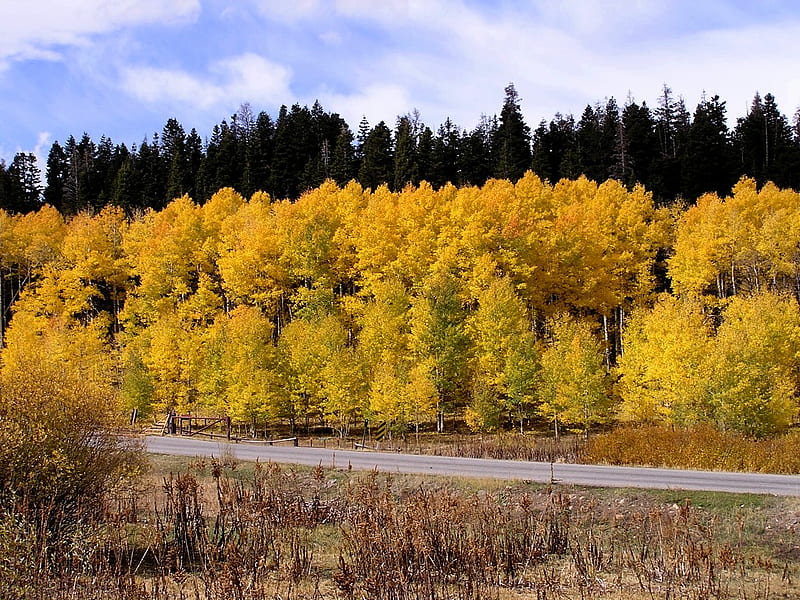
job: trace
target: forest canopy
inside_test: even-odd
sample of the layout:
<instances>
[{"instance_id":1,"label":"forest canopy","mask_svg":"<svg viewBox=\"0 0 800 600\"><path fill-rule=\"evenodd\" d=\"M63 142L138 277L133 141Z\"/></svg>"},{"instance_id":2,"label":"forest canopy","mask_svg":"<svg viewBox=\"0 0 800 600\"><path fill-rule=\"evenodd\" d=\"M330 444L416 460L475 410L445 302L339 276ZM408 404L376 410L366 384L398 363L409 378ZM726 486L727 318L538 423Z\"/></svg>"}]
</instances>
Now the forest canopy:
<instances>
[{"instance_id":1,"label":"forest canopy","mask_svg":"<svg viewBox=\"0 0 800 600\"><path fill-rule=\"evenodd\" d=\"M366 419L389 421L396 431L437 420L437 414L457 415L478 431L536 423L585 430L610 421L688 425L704 423L758 437L782 432L797 420L800 340L800 227L800 196L794 191L742 178L727 197L707 193L691 206L659 207L644 186L627 187L617 180L563 179L552 185L529 171L517 181L491 179L481 186L430 185L366 188L354 181L342 187L331 179L292 202L256 192L249 197L223 187L202 204L182 195L159 210L149 209L130 217L117 205L65 217L50 205L22 215L0 211L0 265L4 369L21 363L31 348L56 348L66 363L105 372L127 408L229 415L244 423L322 424L343 434Z\"/></svg>"}]
</instances>

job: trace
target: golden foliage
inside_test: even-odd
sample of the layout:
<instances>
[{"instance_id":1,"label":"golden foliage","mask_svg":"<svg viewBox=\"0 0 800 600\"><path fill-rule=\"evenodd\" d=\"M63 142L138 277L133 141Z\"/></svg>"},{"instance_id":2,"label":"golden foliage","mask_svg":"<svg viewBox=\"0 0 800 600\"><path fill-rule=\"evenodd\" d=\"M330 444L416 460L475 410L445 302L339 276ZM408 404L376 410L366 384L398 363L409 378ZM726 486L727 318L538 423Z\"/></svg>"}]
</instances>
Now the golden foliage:
<instances>
[{"instance_id":1,"label":"golden foliage","mask_svg":"<svg viewBox=\"0 0 800 600\"><path fill-rule=\"evenodd\" d=\"M727 199L706 195L689 208L658 209L644 188L627 189L616 181L563 180L551 185L529 172L520 181L490 180L482 188L421 185L393 193L384 185L371 192L353 182L342 188L329 180L291 204L257 192L247 201L231 188L221 189L202 207L185 196L128 222L118 208L78 215L67 222L50 206L23 217L0 214L0 308L15 307L5 360L15 362L15 338L26 327L40 335L52 326L77 340L67 352L89 351L100 338L103 358L123 373L120 382L128 407L223 411L242 419L318 419L342 432L362 417L381 416L401 428L435 413L466 410L472 427L488 430L543 415L578 428L607 418L612 398L621 400L617 416L629 422L703 423L764 436L785 429L795 418L800 373L792 365L798 305L779 294L796 293L800 274L800 203L795 192L742 179ZM615 395L609 395L605 374L617 360ZM668 282L663 272L667 258L674 296L655 296ZM0 330L6 327L8 312L0 309Z\"/></svg>"}]
</instances>

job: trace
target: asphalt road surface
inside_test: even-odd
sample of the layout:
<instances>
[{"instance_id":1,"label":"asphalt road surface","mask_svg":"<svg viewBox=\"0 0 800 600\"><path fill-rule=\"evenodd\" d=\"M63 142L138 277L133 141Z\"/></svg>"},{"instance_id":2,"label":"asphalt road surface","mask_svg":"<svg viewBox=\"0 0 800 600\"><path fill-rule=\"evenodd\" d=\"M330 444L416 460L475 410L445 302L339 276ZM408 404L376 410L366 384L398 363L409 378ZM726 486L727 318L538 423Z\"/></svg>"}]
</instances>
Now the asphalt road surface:
<instances>
[{"instance_id":1,"label":"asphalt road surface","mask_svg":"<svg viewBox=\"0 0 800 600\"><path fill-rule=\"evenodd\" d=\"M530 481L535 482L592 486L711 491L788 496L800 496L800 476L718 472L566 464L448 457L302 447L270 446L262 443L209 441L192 438L148 436L145 440L146 451L158 454L206 457L227 455L242 460L269 462L357 470L375 470L388 473L422 474Z\"/></svg>"}]
</instances>

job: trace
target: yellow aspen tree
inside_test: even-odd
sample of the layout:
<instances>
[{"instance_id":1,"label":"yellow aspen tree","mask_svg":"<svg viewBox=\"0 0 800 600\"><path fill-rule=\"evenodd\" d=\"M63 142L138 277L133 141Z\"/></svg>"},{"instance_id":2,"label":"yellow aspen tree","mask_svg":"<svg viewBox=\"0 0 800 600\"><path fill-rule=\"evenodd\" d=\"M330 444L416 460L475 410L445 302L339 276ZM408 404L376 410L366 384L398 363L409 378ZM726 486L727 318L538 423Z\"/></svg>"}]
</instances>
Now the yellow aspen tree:
<instances>
[{"instance_id":1,"label":"yellow aspen tree","mask_svg":"<svg viewBox=\"0 0 800 600\"><path fill-rule=\"evenodd\" d=\"M478 297L478 308L468 317L467 326L473 346L472 369L474 380L473 389L481 391L472 398L476 401L468 410L470 421L479 429L493 429L501 424L498 420L504 414L513 416L520 423L533 412L538 364L536 357L534 338L530 331L530 325L525 306L517 295L511 282L506 278L494 278ZM499 406L490 406L487 401L494 397Z\"/></svg>"},{"instance_id":2,"label":"yellow aspen tree","mask_svg":"<svg viewBox=\"0 0 800 600\"><path fill-rule=\"evenodd\" d=\"M375 372L370 383L369 396L369 413L374 422L386 421L396 426L398 421L403 421L403 407L402 398L404 390L404 386L394 366L389 363L381 363Z\"/></svg>"},{"instance_id":3,"label":"yellow aspen tree","mask_svg":"<svg viewBox=\"0 0 800 600\"><path fill-rule=\"evenodd\" d=\"M552 227L556 213L556 206L552 186L543 182L539 177L528 171L516 184L511 202L507 207L507 217L503 227L503 245L513 252L515 273L510 274L516 282L519 295L532 310L545 315L551 308L552 291L560 278L560 272L553 268Z\"/></svg>"},{"instance_id":4,"label":"yellow aspen tree","mask_svg":"<svg viewBox=\"0 0 800 600\"><path fill-rule=\"evenodd\" d=\"M116 207L106 207L94 217L84 213L75 216L67 224L61 250L62 259L58 267L47 274L47 284L39 292L48 297L49 310L53 315L57 309L53 303L60 303L62 313L69 318L92 320L101 314L109 314L115 332L119 331L118 316L123 304L129 284L129 266L122 247L122 240L127 224L123 211Z\"/></svg>"},{"instance_id":5,"label":"yellow aspen tree","mask_svg":"<svg viewBox=\"0 0 800 600\"><path fill-rule=\"evenodd\" d=\"M215 276L220 253L220 247L222 231L225 221L240 210L245 203L245 199L237 192L231 188L222 188L213 195L199 210L203 225L202 242L192 260L198 265L198 270L206 275Z\"/></svg>"},{"instance_id":6,"label":"yellow aspen tree","mask_svg":"<svg viewBox=\"0 0 800 600\"><path fill-rule=\"evenodd\" d=\"M45 318L23 313L15 316L7 332L7 346L0 355L0 422L0 474L4 498L24 504L27 514L41 514L40 533L57 536L62 523L82 523L94 513L101 514L107 488L135 470L136 462L131 441L117 434L122 418L116 390L113 352L104 327L69 324L59 318ZM49 519L56 505L59 518Z\"/></svg>"},{"instance_id":7,"label":"yellow aspen tree","mask_svg":"<svg viewBox=\"0 0 800 600\"><path fill-rule=\"evenodd\" d=\"M588 324L565 315L561 315L551 321L552 340L541 356L541 414L552 422L557 439L563 426L578 426L587 436L591 425L605 422L610 415L610 400L607 388L607 377L600 345Z\"/></svg>"},{"instance_id":8,"label":"yellow aspen tree","mask_svg":"<svg viewBox=\"0 0 800 600\"><path fill-rule=\"evenodd\" d=\"M734 298L726 308L715 340L710 381L710 398L718 427L757 437L772 435L785 431L798 416L798 402L797 391L800 380L800 312L794 300L769 292L763 292L752 296Z\"/></svg>"},{"instance_id":9,"label":"yellow aspen tree","mask_svg":"<svg viewBox=\"0 0 800 600\"><path fill-rule=\"evenodd\" d=\"M619 357L616 372L619 378L617 390L621 399L618 415L622 421L637 423L665 423L684 426L707 422L713 416L708 396L708 374L710 367L708 359L712 346L711 327L699 300L674 298L663 294L652 309L640 308L633 313L623 333L624 354Z\"/></svg>"},{"instance_id":10,"label":"yellow aspen tree","mask_svg":"<svg viewBox=\"0 0 800 600\"><path fill-rule=\"evenodd\" d=\"M15 232L16 218L10 215L4 210L0 209L0 348L2 347L10 306L16 299L13 287L7 286L6 282L10 283L12 271L19 269L19 265L22 261L18 253L21 249L15 242Z\"/></svg>"},{"instance_id":11,"label":"yellow aspen tree","mask_svg":"<svg viewBox=\"0 0 800 600\"><path fill-rule=\"evenodd\" d=\"M401 368L406 368L411 360L410 337L410 317L411 299L404 285L398 280L389 280L376 283L373 287L375 297L362 305L358 319L359 332L358 337L358 348L369 379L382 363L387 363L401 365Z\"/></svg>"},{"instance_id":12,"label":"yellow aspen tree","mask_svg":"<svg viewBox=\"0 0 800 600\"><path fill-rule=\"evenodd\" d=\"M198 375L199 402L220 414L229 416L236 421L256 424L259 420L274 421L284 416L280 398L277 350L273 344L272 335L273 326L258 308L241 306L227 314L220 314L206 335Z\"/></svg>"},{"instance_id":13,"label":"yellow aspen tree","mask_svg":"<svg viewBox=\"0 0 800 600\"><path fill-rule=\"evenodd\" d=\"M55 261L60 258L61 246L65 232L65 225L62 217L55 208L45 205L37 211L19 216L14 228L14 237L17 248L15 254L19 255L23 261L21 271L18 276L23 285L39 274L41 269L47 264Z\"/></svg>"},{"instance_id":14,"label":"yellow aspen tree","mask_svg":"<svg viewBox=\"0 0 800 600\"><path fill-rule=\"evenodd\" d=\"M249 201L224 220L221 227L218 266L226 295L234 303L260 307L266 315L275 316L280 314L282 304L288 296L290 284L287 268L281 261L283 250L283 241L277 222L276 209L284 210L283 204L272 206L265 194L255 194Z\"/></svg>"},{"instance_id":15,"label":"yellow aspen tree","mask_svg":"<svg viewBox=\"0 0 800 600\"><path fill-rule=\"evenodd\" d=\"M770 205L773 197L772 190L776 189L773 184L769 184L759 193L752 179L743 178L733 188L731 197L724 199L732 245L731 277L735 277L735 293L755 293L766 288L770 269L767 257L759 251L758 241L762 234L764 220L766 215L773 211L774 207Z\"/></svg>"},{"instance_id":16,"label":"yellow aspen tree","mask_svg":"<svg viewBox=\"0 0 800 600\"><path fill-rule=\"evenodd\" d=\"M399 194L397 208L397 227L401 246L398 253L395 269L396 276L412 288L420 286L440 255L439 246L441 239L441 232L447 221L449 209L457 190L452 186L445 186L436 192L429 184L423 182L416 188L408 187Z\"/></svg>"},{"instance_id":17,"label":"yellow aspen tree","mask_svg":"<svg viewBox=\"0 0 800 600\"><path fill-rule=\"evenodd\" d=\"M303 421L308 428L312 419L324 420L326 413L339 415L356 414L362 399L359 394L351 396L341 390L342 382L334 379L335 374L329 368L338 359L344 359L348 336L346 330L336 315L331 314L323 316L315 315L308 319L296 319L282 330L278 345L282 367L282 392L289 401L291 408L290 419L294 427ZM341 404L344 399L353 404L352 408ZM332 404L326 412L326 406L329 400L337 404ZM329 393L332 388L336 393Z\"/></svg>"},{"instance_id":18,"label":"yellow aspen tree","mask_svg":"<svg viewBox=\"0 0 800 600\"><path fill-rule=\"evenodd\" d=\"M782 190L771 184L766 184L758 194L764 204L762 225L755 241L757 254L763 257L766 261L764 277L770 290L797 294L800 289L800 194L792 190Z\"/></svg>"},{"instance_id":19,"label":"yellow aspen tree","mask_svg":"<svg viewBox=\"0 0 800 600\"><path fill-rule=\"evenodd\" d=\"M9 372L21 372L36 364L53 372L60 370L69 373L70 377L83 379L93 389L107 395L108 403L118 411L115 369L117 363L116 354L108 338L107 323L94 322L84 326L62 317L47 317L26 312L17 312L7 330L6 345L2 353L2 370Z\"/></svg>"},{"instance_id":20,"label":"yellow aspen tree","mask_svg":"<svg viewBox=\"0 0 800 600\"><path fill-rule=\"evenodd\" d=\"M124 288L127 282L129 266L126 264L122 242L127 226L127 221L123 212L119 207L107 206L94 216L83 213L76 215L67 224L62 247L62 253L66 263L76 270L80 277L89 283L103 282L118 288Z\"/></svg>"},{"instance_id":21,"label":"yellow aspen tree","mask_svg":"<svg viewBox=\"0 0 800 600\"><path fill-rule=\"evenodd\" d=\"M474 290L481 286L470 283L469 274L475 272L476 264L488 256L497 266L498 272L514 279L519 269L518 256L505 237L505 226L510 221L509 210L513 203L515 188L511 182L504 180L490 180L481 188L461 188L451 203L449 216L450 226L442 231L443 241L439 244L441 256L448 259L439 261L438 268L448 268L468 275L464 283Z\"/></svg>"},{"instance_id":22,"label":"yellow aspen tree","mask_svg":"<svg viewBox=\"0 0 800 600\"><path fill-rule=\"evenodd\" d=\"M210 262L207 252L208 233L205 224L203 211L186 196L172 201L165 209L157 213L151 211L145 214L141 220L131 224L123 240L123 247L131 262L132 272L139 280L139 285L131 291L122 316L128 328L148 325L173 312L196 292L201 273L207 275L206 282L216 283L215 265ZM219 295L222 291L214 288L211 292Z\"/></svg>"},{"instance_id":23,"label":"yellow aspen tree","mask_svg":"<svg viewBox=\"0 0 800 600\"><path fill-rule=\"evenodd\" d=\"M155 396L155 380L146 365L144 359L146 352L144 335L128 336L127 343L120 348L119 366L121 370L120 377L120 394L123 405L129 412L135 409L142 418L150 417L153 412L153 403Z\"/></svg>"},{"instance_id":24,"label":"yellow aspen tree","mask_svg":"<svg viewBox=\"0 0 800 600\"><path fill-rule=\"evenodd\" d=\"M360 284L365 293L372 293L372 288L376 283L385 279L402 279L402 274L397 267L399 251L402 246L401 235L398 225L398 196L390 192L386 186L381 186L367 198L366 204L362 211L359 225L355 230L356 267Z\"/></svg>"},{"instance_id":25,"label":"yellow aspen tree","mask_svg":"<svg viewBox=\"0 0 800 600\"><path fill-rule=\"evenodd\" d=\"M437 409L441 418L444 413L464 404L469 382L468 361L469 339L466 329L466 315L460 281L448 271L438 270L428 276L419 293L412 298L410 340L409 344L416 364L425 363L429 365L440 403Z\"/></svg>"},{"instance_id":26,"label":"yellow aspen tree","mask_svg":"<svg viewBox=\"0 0 800 600\"><path fill-rule=\"evenodd\" d=\"M337 230L343 226L340 213L337 209L337 201L341 191L335 183L329 180L320 187L305 194L296 202L290 205L288 212L290 218L285 221L285 237L283 251L283 258L291 276L297 284L307 287L334 288L341 282L349 279L355 257L346 255L350 247L338 245L341 239L336 236Z\"/></svg>"},{"instance_id":27,"label":"yellow aspen tree","mask_svg":"<svg viewBox=\"0 0 800 600\"><path fill-rule=\"evenodd\" d=\"M139 334L143 337L145 350L142 359L152 379L153 385L153 410L160 414L173 409L180 413L191 411L196 408L197 390L195 375L201 347L198 332L194 332L173 313L164 316Z\"/></svg>"},{"instance_id":28,"label":"yellow aspen tree","mask_svg":"<svg viewBox=\"0 0 800 600\"><path fill-rule=\"evenodd\" d=\"M321 375L323 386L322 392L324 396L323 409L325 420L339 433L340 437L346 437L352 427L360 421L367 411L367 381L362 363L356 349L344 343L345 339L341 338L339 343L333 348L329 360L322 370Z\"/></svg>"},{"instance_id":29,"label":"yellow aspen tree","mask_svg":"<svg viewBox=\"0 0 800 600\"><path fill-rule=\"evenodd\" d=\"M402 398L404 423L413 424L417 434L420 424L434 420L439 399L435 383L433 379L431 366L424 361L413 366L408 373Z\"/></svg>"},{"instance_id":30,"label":"yellow aspen tree","mask_svg":"<svg viewBox=\"0 0 800 600\"><path fill-rule=\"evenodd\" d=\"M669 261L669 274L672 280L674 291L680 295L686 294L698 297L708 294L723 298L732 293L729 275L733 259L732 244L723 202L716 194L705 194L680 217L677 226L674 254Z\"/></svg>"}]
</instances>

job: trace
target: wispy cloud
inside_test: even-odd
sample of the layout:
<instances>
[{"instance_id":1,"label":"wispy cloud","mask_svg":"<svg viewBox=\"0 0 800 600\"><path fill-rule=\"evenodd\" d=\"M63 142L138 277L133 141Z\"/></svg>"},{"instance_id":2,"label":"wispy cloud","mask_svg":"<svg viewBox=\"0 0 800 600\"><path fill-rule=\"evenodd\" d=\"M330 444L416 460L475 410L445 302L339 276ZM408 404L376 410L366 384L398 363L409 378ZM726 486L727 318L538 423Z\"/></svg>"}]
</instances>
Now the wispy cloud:
<instances>
[{"instance_id":1,"label":"wispy cloud","mask_svg":"<svg viewBox=\"0 0 800 600\"><path fill-rule=\"evenodd\" d=\"M254 0L254 3L259 11L266 16L279 21L288 22L295 22L300 20L312 18L319 15L323 8L322 3L318 0L296 0L289 2L276 2L272 0Z\"/></svg>"},{"instance_id":2,"label":"wispy cloud","mask_svg":"<svg viewBox=\"0 0 800 600\"><path fill-rule=\"evenodd\" d=\"M290 83L290 70L253 53L246 53L210 64L207 72L199 75L187 71L146 66L125 68L121 75L121 84L124 90L145 102L156 103L164 102L169 105L189 105L206 109L216 109L229 108L245 101L261 104L273 105L291 101Z\"/></svg>"},{"instance_id":3,"label":"wispy cloud","mask_svg":"<svg viewBox=\"0 0 800 600\"><path fill-rule=\"evenodd\" d=\"M370 85L348 94L325 92L320 93L320 100L323 105L341 114L351 127L356 128L363 116L373 125L383 120L391 129L394 125L394 117L410 112L413 107L413 101L408 90L398 83L381 83Z\"/></svg>"},{"instance_id":4,"label":"wispy cloud","mask_svg":"<svg viewBox=\"0 0 800 600\"><path fill-rule=\"evenodd\" d=\"M33 153L37 160L40 170L44 173L48 153L52 144L53 140L50 132L44 131L38 133L36 143L33 148L25 148L21 146L17 146L13 151L0 145L0 161L4 162L8 165L13 159L14 154L19 153Z\"/></svg>"},{"instance_id":5,"label":"wispy cloud","mask_svg":"<svg viewBox=\"0 0 800 600\"><path fill-rule=\"evenodd\" d=\"M369 3L352 0L351 17L372 18L376 27L392 41L358 68L356 80L362 91L341 95L341 100L356 101L369 89L386 89L393 84L401 87L409 102L397 115L416 107L435 123L449 115L464 126L475 122L481 112L499 112L503 87L513 80L523 100L523 108L531 126L560 112L580 113L584 106L614 95L622 104L630 93L638 100L653 103L664 83L686 98L691 111L704 90L729 100L732 114L740 116L756 90L775 92L787 112L792 113L800 97L800 79L792 76L796 59L796 41L800 35L800 20L797 15L767 16L754 9L716 0L699 7L685 0L675 2L611 0L604 2L577 0L573 2L506 2L490 11L478 4L455 0L432 2L398 2L394 8L395 27L384 23L380 13L370 10ZM405 34L409 39L405 45L396 43ZM382 118L391 117L389 102ZM344 14L344 0L335 5ZM694 13L699 23L686 17Z\"/></svg>"},{"instance_id":6,"label":"wispy cloud","mask_svg":"<svg viewBox=\"0 0 800 600\"><path fill-rule=\"evenodd\" d=\"M33 7L31 2L6 2L3 7L3 18L0 22L0 70L11 62L32 59L58 60L64 47L88 45L92 35L109 33L128 26L166 23L195 19L200 10L199 0L175 0L168 2L160 0L122 0L113 2L106 0L82 0L78 2L65 2L61 0L38 0Z\"/></svg>"},{"instance_id":7,"label":"wispy cloud","mask_svg":"<svg viewBox=\"0 0 800 600\"><path fill-rule=\"evenodd\" d=\"M50 132L44 131L38 133L37 142L33 150L33 153L37 158L40 165L45 165L47 156L53 141Z\"/></svg>"}]
</instances>

